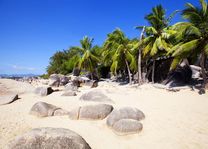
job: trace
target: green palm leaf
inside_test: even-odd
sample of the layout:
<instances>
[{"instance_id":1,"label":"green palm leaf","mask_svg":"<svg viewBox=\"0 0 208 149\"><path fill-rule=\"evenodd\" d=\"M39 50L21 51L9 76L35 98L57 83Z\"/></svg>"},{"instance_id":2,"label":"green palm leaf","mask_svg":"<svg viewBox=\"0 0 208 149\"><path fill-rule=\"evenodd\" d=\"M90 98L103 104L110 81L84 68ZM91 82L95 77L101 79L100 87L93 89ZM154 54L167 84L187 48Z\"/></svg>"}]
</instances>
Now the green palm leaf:
<instances>
[{"instance_id":1,"label":"green palm leaf","mask_svg":"<svg viewBox=\"0 0 208 149\"><path fill-rule=\"evenodd\" d=\"M173 54L174 57L181 56L181 57L185 57L190 54L193 50L197 48L199 41L198 39L194 40L188 42L181 45L178 50L176 50Z\"/></svg>"},{"instance_id":2,"label":"green palm leaf","mask_svg":"<svg viewBox=\"0 0 208 149\"><path fill-rule=\"evenodd\" d=\"M170 68L170 70L175 69L181 61L181 58L177 57L175 57L172 62Z\"/></svg>"}]
</instances>

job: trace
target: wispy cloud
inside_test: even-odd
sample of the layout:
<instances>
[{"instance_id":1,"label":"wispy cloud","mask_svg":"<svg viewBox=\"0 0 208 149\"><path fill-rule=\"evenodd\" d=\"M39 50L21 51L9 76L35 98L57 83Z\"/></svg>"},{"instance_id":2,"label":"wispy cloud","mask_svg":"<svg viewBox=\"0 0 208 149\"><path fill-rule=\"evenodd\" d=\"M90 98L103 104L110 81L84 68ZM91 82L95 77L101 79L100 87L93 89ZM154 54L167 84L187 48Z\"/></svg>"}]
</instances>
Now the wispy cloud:
<instances>
[{"instance_id":1,"label":"wispy cloud","mask_svg":"<svg viewBox=\"0 0 208 149\"><path fill-rule=\"evenodd\" d=\"M38 69L31 67L20 66L16 65L15 65L8 65L11 66L13 69L18 70L25 70L34 71Z\"/></svg>"}]
</instances>

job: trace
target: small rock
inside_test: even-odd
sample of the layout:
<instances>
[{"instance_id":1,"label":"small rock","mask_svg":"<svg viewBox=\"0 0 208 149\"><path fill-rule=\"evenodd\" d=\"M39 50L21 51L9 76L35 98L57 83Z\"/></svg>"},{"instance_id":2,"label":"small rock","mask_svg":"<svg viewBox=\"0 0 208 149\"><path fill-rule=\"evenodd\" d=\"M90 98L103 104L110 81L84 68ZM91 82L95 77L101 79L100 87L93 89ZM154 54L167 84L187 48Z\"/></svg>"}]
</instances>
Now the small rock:
<instances>
[{"instance_id":1,"label":"small rock","mask_svg":"<svg viewBox=\"0 0 208 149\"><path fill-rule=\"evenodd\" d=\"M78 86L73 85L73 83L69 83L65 85L65 91L71 90L72 91L78 91Z\"/></svg>"},{"instance_id":2,"label":"small rock","mask_svg":"<svg viewBox=\"0 0 208 149\"><path fill-rule=\"evenodd\" d=\"M114 132L118 135L127 135L131 134L138 133L142 130L143 126L139 121L131 119L122 119L116 122L115 123L112 128L113 128Z\"/></svg>"},{"instance_id":3,"label":"small rock","mask_svg":"<svg viewBox=\"0 0 208 149\"><path fill-rule=\"evenodd\" d=\"M69 82L69 78L65 76L64 76L60 78L60 85L65 85Z\"/></svg>"},{"instance_id":4,"label":"small rock","mask_svg":"<svg viewBox=\"0 0 208 149\"><path fill-rule=\"evenodd\" d=\"M89 105L81 107L79 115L79 119L87 119L96 120L100 119L101 120L103 119L110 114L113 109L113 106L106 104L100 104L96 105Z\"/></svg>"},{"instance_id":5,"label":"small rock","mask_svg":"<svg viewBox=\"0 0 208 149\"><path fill-rule=\"evenodd\" d=\"M76 96L77 95L76 92L69 90L65 92L60 96Z\"/></svg>"},{"instance_id":6,"label":"small rock","mask_svg":"<svg viewBox=\"0 0 208 149\"><path fill-rule=\"evenodd\" d=\"M0 105L2 105L9 104L18 99L18 95L16 94L14 95L5 95L0 97Z\"/></svg>"},{"instance_id":7,"label":"small rock","mask_svg":"<svg viewBox=\"0 0 208 149\"><path fill-rule=\"evenodd\" d=\"M30 131L22 135L17 137L12 141L11 141L7 147L9 149L91 149L91 148L88 144L81 136L74 132L68 129L60 128L51 128L48 127L44 128L39 128L33 129Z\"/></svg>"},{"instance_id":8,"label":"small rock","mask_svg":"<svg viewBox=\"0 0 208 149\"><path fill-rule=\"evenodd\" d=\"M42 96L46 96L52 93L53 91L54 90L50 87L37 87L34 92L36 94Z\"/></svg>"},{"instance_id":9,"label":"small rock","mask_svg":"<svg viewBox=\"0 0 208 149\"><path fill-rule=\"evenodd\" d=\"M67 111L62 109L58 109L56 110L55 110L53 115L56 116L61 116L68 115L70 113Z\"/></svg>"},{"instance_id":10,"label":"small rock","mask_svg":"<svg viewBox=\"0 0 208 149\"><path fill-rule=\"evenodd\" d=\"M49 81L49 86L59 87L60 83L60 75L58 74L52 74L51 76L50 74Z\"/></svg>"},{"instance_id":11,"label":"small rock","mask_svg":"<svg viewBox=\"0 0 208 149\"><path fill-rule=\"evenodd\" d=\"M106 122L109 127L111 127L118 121L122 119L128 119L139 120L137 121L144 119L145 117L144 113L136 108L126 107L119 109L114 109L108 117L107 120L107 122Z\"/></svg>"},{"instance_id":12,"label":"small rock","mask_svg":"<svg viewBox=\"0 0 208 149\"><path fill-rule=\"evenodd\" d=\"M103 102L114 102L112 100L105 95L100 91L98 90L93 90L95 91L91 91L82 95L80 98L80 100L88 101Z\"/></svg>"},{"instance_id":13,"label":"small rock","mask_svg":"<svg viewBox=\"0 0 208 149\"><path fill-rule=\"evenodd\" d=\"M36 102L38 103L34 104L30 111L30 114L33 115L40 117L42 117L53 116L55 111L59 109L61 109L61 108L54 106L54 105L43 102Z\"/></svg>"}]
</instances>

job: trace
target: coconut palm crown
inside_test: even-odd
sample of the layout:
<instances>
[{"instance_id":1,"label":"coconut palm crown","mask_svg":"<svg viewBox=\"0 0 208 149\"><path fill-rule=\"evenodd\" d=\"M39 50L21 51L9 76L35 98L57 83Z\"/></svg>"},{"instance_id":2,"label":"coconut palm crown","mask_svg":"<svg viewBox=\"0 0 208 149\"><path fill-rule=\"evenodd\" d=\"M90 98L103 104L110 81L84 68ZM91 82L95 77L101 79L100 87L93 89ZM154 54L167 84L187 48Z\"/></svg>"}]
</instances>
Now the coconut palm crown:
<instances>
[{"instance_id":1,"label":"coconut palm crown","mask_svg":"<svg viewBox=\"0 0 208 149\"><path fill-rule=\"evenodd\" d=\"M175 58L174 62L173 60L172 68L175 68L180 61L184 58L190 58L191 60L195 60L200 57L200 64L202 69L202 73L204 81L206 82L205 65L205 61L208 54L208 6L206 1L204 0L200 0L200 7L195 6L190 3L186 3L186 7L182 12L182 14L183 18L187 20L189 22L180 22L173 25L172 29L176 30L177 34L176 38L177 44L168 52L171 53Z\"/></svg>"},{"instance_id":2,"label":"coconut palm crown","mask_svg":"<svg viewBox=\"0 0 208 149\"><path fill-rule=\"evenodd\" d=\"M135 58L131 50L133 45L131 42L120 29L116 29L116 30L109 34L104 44L104 50L103 54L104 58L104 62L109 64L109 62L111 66L111 70L116 76L118 68L119 69L125 69L125 66L124 68L125 65L128 72L129 79L129 83L131 83L131 70L137 69L136 68L136 63Z\"/></svg>"},{"instance_id":3,"label":"coconut palm crown","mask_svg":"<svg viewBox=\"0 0 208 149\"><path fill-rule=\"evenodd\" d=\"M97 66L100 61L100 59L94 54L94 50L97 49L97 46L93 46L92 43L93 43L93 39L86 36L81 40L80 41L81 46L72 47L71 49L75 51L76 51L76 57L78 57L76 61L75 67L76 66L79 70L83 69L89 71L91 74L92 80L93 78L92 73L94 72Z\"/></svg>"},{"instance_id":4,"label":"coconut palm crown","mask_svg":"<svg viewBox=\"0 0 208 149\"><path fill-rule=\"evenodd\" d=\"M164 55L172 48L171 39L175 33L175 31L170 29L168 26L170 21L177 11L173 12L170 16L166 18L165 11L161 4L157 6L152 8L152 12L149 14L145 16L145 18L148 22L151 25L146 27L145 28L146 37L142 40L139 42L137 46L139 47L141 46L143 50L142 51L143 56L145 57L147 56L152 58L153 60L152 78L152 82L154 82L154 71L155 59L157 56ZM144 28L142 27L136 27L139 29Z\"/></svg>"}]
</instances>

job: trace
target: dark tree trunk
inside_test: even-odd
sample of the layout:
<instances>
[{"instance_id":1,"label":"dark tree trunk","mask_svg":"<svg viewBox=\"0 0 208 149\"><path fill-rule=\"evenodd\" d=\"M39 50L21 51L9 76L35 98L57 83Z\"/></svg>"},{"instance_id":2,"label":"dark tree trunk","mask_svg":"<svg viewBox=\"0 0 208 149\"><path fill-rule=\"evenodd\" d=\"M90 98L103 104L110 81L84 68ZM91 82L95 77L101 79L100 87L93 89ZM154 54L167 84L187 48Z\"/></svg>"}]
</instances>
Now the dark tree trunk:
<instances>
[{"instance_id":1,"label":"dark tree trunk","mask_svg":"<svg viewBox=\"0 0 208 149\"><path fill-rule=\"evenodd\" d=\"M132 84L132 79L130 70L129 65L126 59L125 60L125 61L127 68L129 79L129 83Z\"/></svg>"},{"instance_id":2,"label":"dark tree trunk","mask_svg":"<svg viewBox=\"0 0 208 149\"><path fill-rule=\"evenodd\" d=\"M152 72L152 83L154 83L154 79L155 71L155 59L153 59L153 63Z\"/></svg>"},{"instance_id":3,"label":"dark tree trunk","mask_svg":"<svg viewBox=\"0 0 208 149\"><path fill-rule=\"evenodd\" d=\"M205 64L206 56L204 50L201 55L200 63L202 71L203 83L202 87L205 89L205 88L207 81L206 73L205 68Z\"/></svg>"},{"instance_id":4,"label":"dark tree trunk","mask_svg":"<svg viewBox=\"0 0 208 149\"><path fill-rule=\"evenodd\" d=\"M143 49L139 48L138 57L138 83L139 85L142 84L143 81L141 80L143 80L142 77L141 62L141 57L142 51L141 50ZM140 42L143 38L145 29L145 26L144 26L140 36Z\"/></svg>"}]
</instances>

